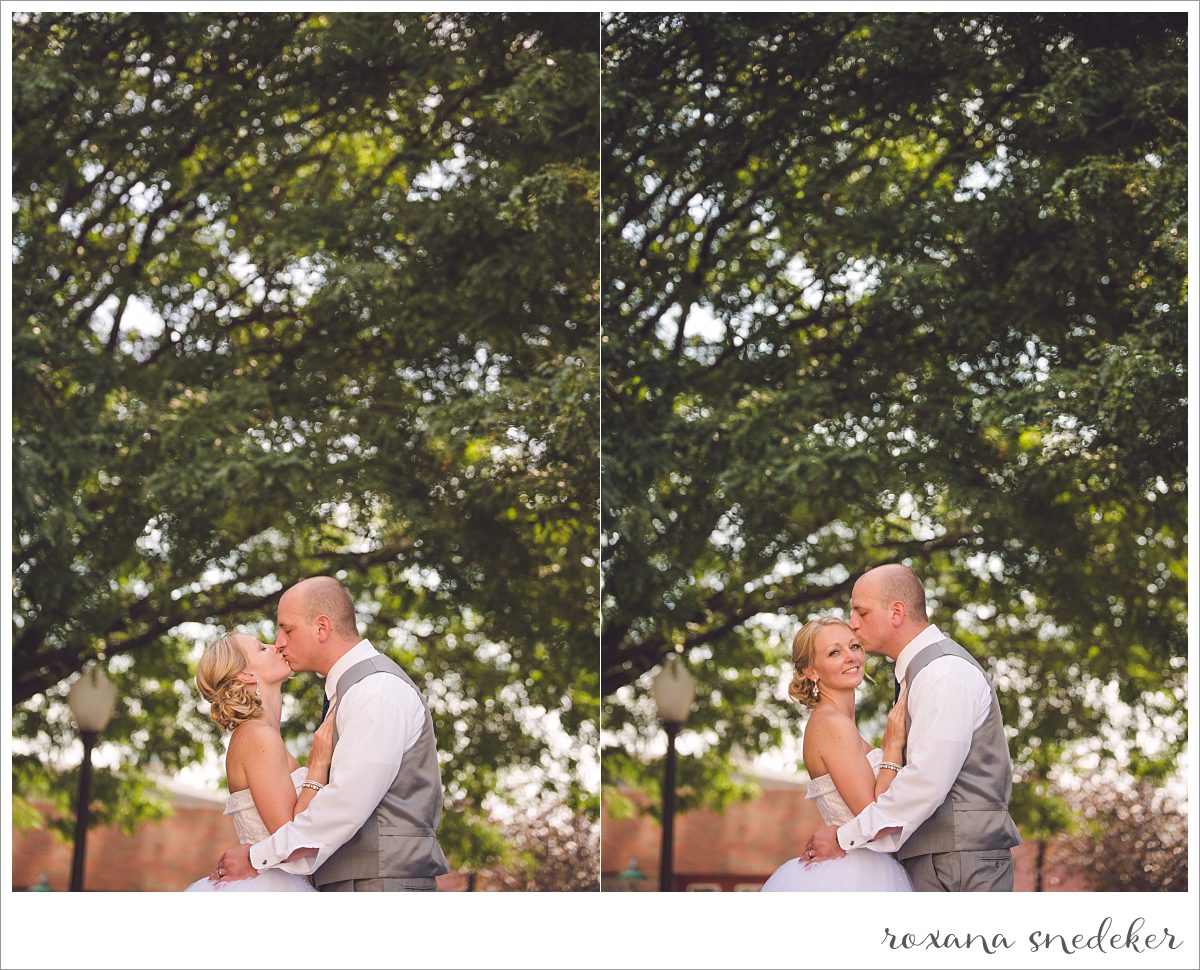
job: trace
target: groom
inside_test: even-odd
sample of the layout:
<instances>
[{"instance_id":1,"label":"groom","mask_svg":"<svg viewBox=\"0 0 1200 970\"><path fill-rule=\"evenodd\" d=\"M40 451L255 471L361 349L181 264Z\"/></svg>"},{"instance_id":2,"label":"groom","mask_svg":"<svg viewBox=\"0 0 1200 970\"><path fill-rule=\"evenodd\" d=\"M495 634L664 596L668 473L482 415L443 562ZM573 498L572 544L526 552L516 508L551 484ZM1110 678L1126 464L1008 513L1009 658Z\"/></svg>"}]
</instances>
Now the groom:
<instances>
[{"instance_id":1,"label":"groom","mask_svg":"<svg viewBox=\"0 0 1200 970\"><path fill-rule=\"evenodd\" d=\"M314 577L298 583L283 593L278 606L277 649L295 671L313 671L325 677L325 693L334 722L335 745L328 785L319 791L306 810L263 841L226 850L217 866L226 881L248 878L265 868L276 867L311 878L319 891L436 891L436 876L450 871L436 837L442 809L443 795L431 716L416 686L402 669L359 636L353 602L347 590L333 577Z\"/></svg>"},{"instance_id":2,"label":"groom","mask_svg":"<svg viewBox=\"0 0 1200 970\"><path fill-rule=\"evenodd\" d=\"M806 844L803 858L819 863L858 850L896 852L917 891L1012 891L1014 875L1011 847L1021 841L1007 809L1011 790L1011 764L995 691L979 664L962 648L927 621L924 589L915 574L902 564L887 564L864 572L853 588L849 625L866 651L894 659L897 684L907 684L907 762L886 791L847 824L819 829Z\"/></svg>"}]
</instances>

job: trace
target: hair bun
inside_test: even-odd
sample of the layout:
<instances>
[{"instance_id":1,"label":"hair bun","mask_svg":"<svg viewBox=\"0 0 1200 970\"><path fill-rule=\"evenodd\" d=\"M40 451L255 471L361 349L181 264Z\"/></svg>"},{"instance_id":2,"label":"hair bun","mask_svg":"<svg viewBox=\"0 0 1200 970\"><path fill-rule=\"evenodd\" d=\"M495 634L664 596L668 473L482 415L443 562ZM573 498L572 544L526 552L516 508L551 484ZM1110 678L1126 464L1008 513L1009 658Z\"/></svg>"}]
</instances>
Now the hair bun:
<instances>
[{"instance_id":1,"label":"hair bun","mask_svg":"<svg viewBox=\"0 0 1200 970\"><path fill-rule=\"evenodd\" d=\"M793 669L793 676L792 681L788 686L788 693L792 700L796 701L811 709L815 709L819 701L819 693L815 683L803 675L799 669Z\"/></svg>"},{"instance_id":2,"label":"hair bun","mask_svg":"<svg viewBox=\"0 0 1200 970\"><path fill-rule=\"evenodd\" d=\"M262 716L262 703L249 685L237 678L246 669L246 659L237 643L237 631L232 631L223 635L206 647L197 665L196 682L199 692L210 705L208 717L224 730L232 731L243 722Z\"/></svg>"},{"instance_id":3,"label":"hair bun","mask_svg":"<svg viewBox=\"0 0 1200 970\"><path fill-rule=\"evenodd\" d=\"M261 703L252 691L251 687L235 678L221 685L208 699L210 703L209 718L225 730L232 731L243 722L261 716Z\"/></svg>"}]
</instances>

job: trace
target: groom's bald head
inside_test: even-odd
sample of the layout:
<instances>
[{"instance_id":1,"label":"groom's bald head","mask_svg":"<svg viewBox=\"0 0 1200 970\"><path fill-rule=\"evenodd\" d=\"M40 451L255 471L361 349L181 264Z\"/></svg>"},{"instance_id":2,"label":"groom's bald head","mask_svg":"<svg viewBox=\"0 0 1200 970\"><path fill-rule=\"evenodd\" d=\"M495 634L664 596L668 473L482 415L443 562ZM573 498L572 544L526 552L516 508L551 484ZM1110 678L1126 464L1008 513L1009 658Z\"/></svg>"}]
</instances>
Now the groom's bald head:
<instances>
[{"instance_id":1,"label":"groom's bald head","mask_svg":"<svg viewBox=\"0 0 1200 970\"><path fill-rule=\"evenodd\" d=\"M320 616L328 617L332 632L344 636L358 637L357 621L353 601L348 591L338 580L327 576L319 576L301 580L283 595L294 597L304 619L310 623Z\"/></svg>"},{"instance_id":2,"label":"groom's bald head","mask_svg":"<svg viewBox=\"0 0 1200 970\"><path fill-rule=\"evenodd\" d=\"M928 622L925 591L918 577L910 568L902 564L891 563L879 566L867 571L860 580L869 578L877 602L886 607L898 602L904 606L908 618L920 622Z\"/></svg>"},{"instance_id":3,"label":"groom's bald head","mask_svg":"<svg viewBox=\"0 0 1200 970\"><path fill-rule=\"evenodd\" d=\"M852 593L850 626L866 651L895 658L907 643L929 625L924 587L914 572L902 564L892 562L865 571L855 584Z\"/></svg>"}]
</instances>

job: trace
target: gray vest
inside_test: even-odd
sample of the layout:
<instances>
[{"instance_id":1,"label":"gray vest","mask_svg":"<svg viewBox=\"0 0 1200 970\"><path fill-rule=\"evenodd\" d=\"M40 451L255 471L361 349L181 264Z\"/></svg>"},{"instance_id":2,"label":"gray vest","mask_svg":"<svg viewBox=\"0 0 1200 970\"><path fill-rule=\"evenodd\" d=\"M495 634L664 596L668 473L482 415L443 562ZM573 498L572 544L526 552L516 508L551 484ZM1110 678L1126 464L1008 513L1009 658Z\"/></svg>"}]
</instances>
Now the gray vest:
<instances>
[{"instance_id":1,"label":"gray vest","mask_svg":"<svg viewBox=\"0 0 1200 970\"><path fill-rule=\"evenodd\" d=\"M424 711L424 726L415 744L404 755L402 764L389 790L358 832L315 871L312 878L317 887L344 880L388 877L426 882L431 878L449 872L449 866L436 838L443 805L443 794L431 715L418 689ZM381 655L366 659L354 665L339 679L335 692L339 700L362 679L377 674L398 676L416 690L416 685L400 667L388 658Z\"/></svg>"},{"instance_id":2,"label":"gray vest","mask_svg":"<svg viewBox=\"0 0 1200 970\"><path fill-rule=\"evenodd\" d=\"M897 851L896 858L902 860L933 853L1009 848L1022 841L1007 810L1012 786L1011 763L995 690L988 678L991 695L990 709L983 723L974 732L965 762L943 803ZM922 650L906 670L905 682L909 685L930 662L945 656L959 657L970 662L987 678L986 672L968 652L950 639L944 639ZM906 727L911 726L913 712L910 706L906 715ZM936 703L936 697L926 701Z\"/></svg>"}]
</instances>

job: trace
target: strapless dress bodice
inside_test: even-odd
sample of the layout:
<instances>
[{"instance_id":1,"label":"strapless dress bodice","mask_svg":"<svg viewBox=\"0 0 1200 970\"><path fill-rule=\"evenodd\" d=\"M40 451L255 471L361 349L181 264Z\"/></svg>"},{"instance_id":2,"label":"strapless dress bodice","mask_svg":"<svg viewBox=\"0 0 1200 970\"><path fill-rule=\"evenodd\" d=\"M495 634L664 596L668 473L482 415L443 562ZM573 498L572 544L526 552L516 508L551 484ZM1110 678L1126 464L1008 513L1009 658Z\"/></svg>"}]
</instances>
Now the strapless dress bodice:
<instances>
[{"instance_id":1,"label":"strapless dress bodice","mask_svg":"<svg viewBox=\"0 0 1200 970\"><path fill-rule=\"evenodd\" d=\"M814 801L826 825L842 825L854 818L856 813L851 812L839 793L830 774L825 774L810 780L806 797ZM881 748L874 748L866 755L873 772L877 776L882 761L883 753Z\"/></svg>"}]
</instances>

